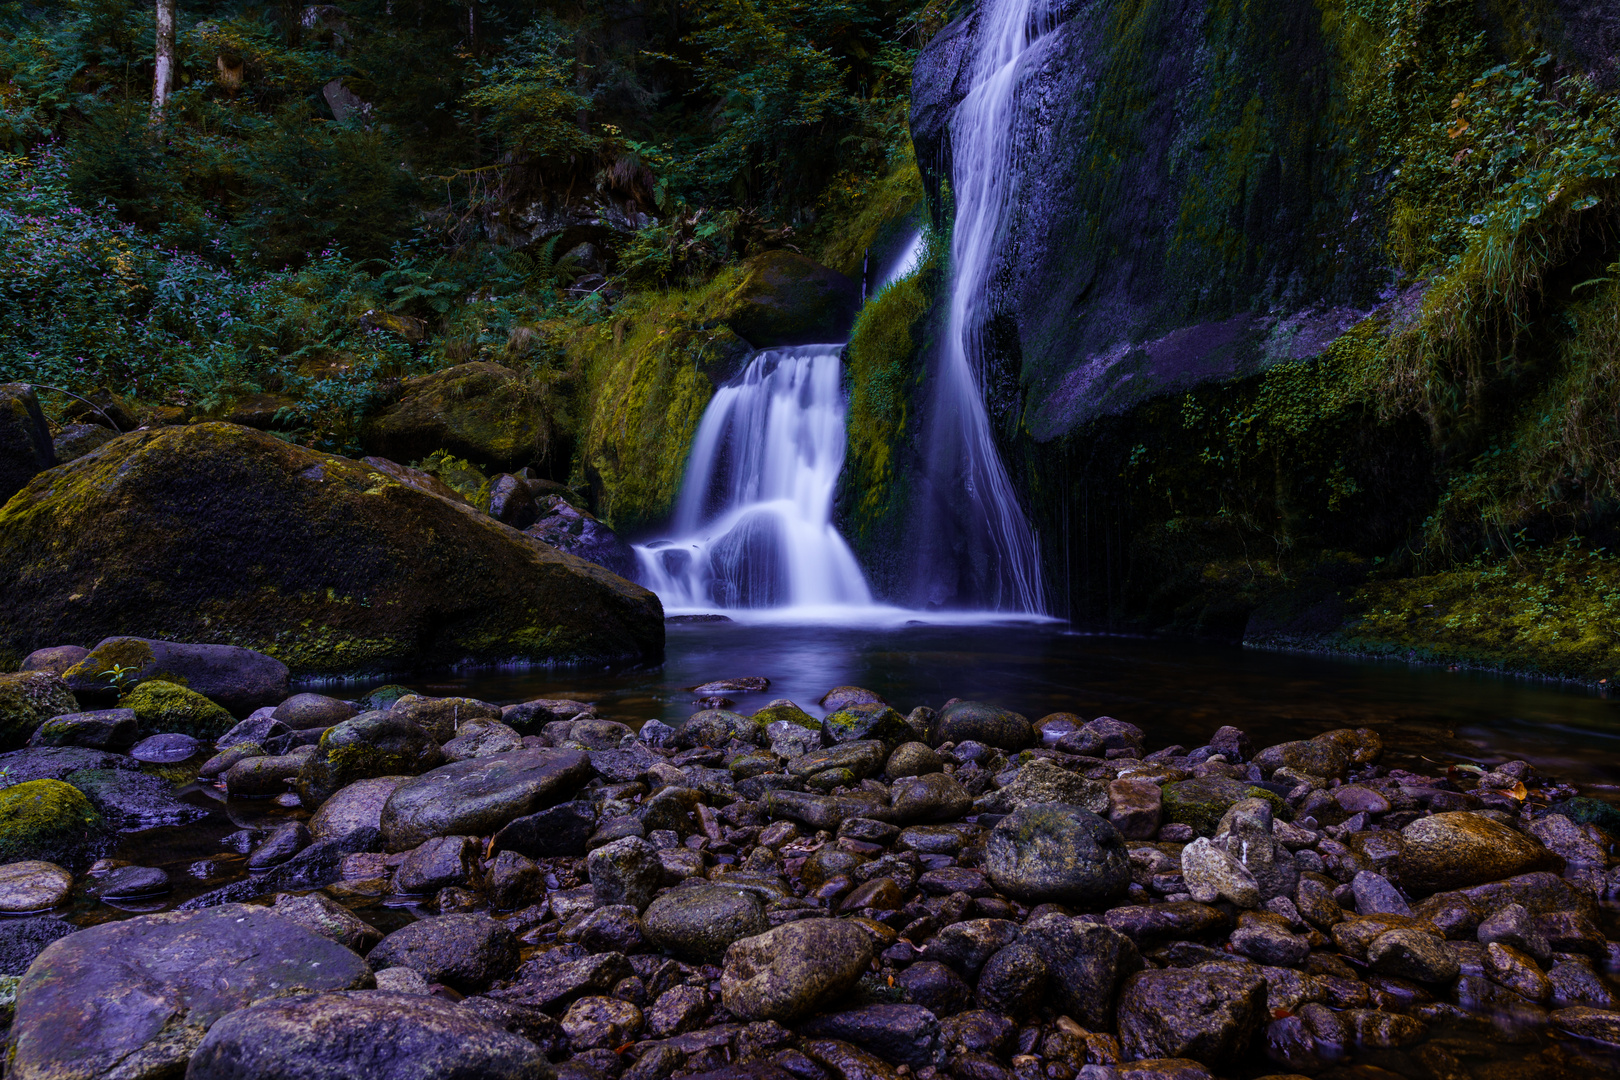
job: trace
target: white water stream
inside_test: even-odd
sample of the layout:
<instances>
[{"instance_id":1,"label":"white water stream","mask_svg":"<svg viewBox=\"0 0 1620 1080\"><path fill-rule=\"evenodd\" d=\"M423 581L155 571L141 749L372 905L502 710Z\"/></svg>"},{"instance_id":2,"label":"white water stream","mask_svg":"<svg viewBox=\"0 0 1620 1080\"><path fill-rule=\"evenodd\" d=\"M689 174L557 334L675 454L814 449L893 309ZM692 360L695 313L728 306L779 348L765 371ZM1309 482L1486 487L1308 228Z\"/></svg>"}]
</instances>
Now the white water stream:
<instances>
[{"instance_id":1,"label":"white water stream","mask_svg":"<svg viewBox=\"0 0 1620 1080\"><path fill-rule=\"evenodd\" d=\"M926 460L937 491L957 483L966 502L968 525L988 542L986 595L979 600L995 610L1040 614L1045 610L1038 543L998 453L985 409L982 387L982 332L991 312L986 309L987 284L1000 241L1014 178L1012 135L1021 62L1030 46L1050 29L1042 0L985 0L970 68L970 89L953 113L951 124L952 187L956 212L951 241L951 261L954 274L948 330L934 393L935 415Z\"/></svg>"},{"instance_id":2,"label":"white water stream","mask_svg":"<svg viewBox=\"0 0 1620 1080\"><path fill-rule=\"evenodd\" d=\"M916 612L876 604L855 556L832 522L833 500L847 442L838 344L767 349L755 355L739 378L716 391L696 434L669 537L636 546L639 576L671 612L768 611L780 616L870 621L915 616ZM928 460L934 491L946 494L983 552L987 568L974 599L981 610L945 618L1040 616L1044 611L1038 544L996 449L982 399L978 340L987 315L981 307L1009 193L1013 112L1020 59L1041 31L1042 0L988 0L971 68L972 88L952 116L953 180L957 214L952 241L953 285L946 347L935 383ZM885 284L914 271L925 246L920 235L903 247L888 272Z\"/></svg>"}]
</instances>

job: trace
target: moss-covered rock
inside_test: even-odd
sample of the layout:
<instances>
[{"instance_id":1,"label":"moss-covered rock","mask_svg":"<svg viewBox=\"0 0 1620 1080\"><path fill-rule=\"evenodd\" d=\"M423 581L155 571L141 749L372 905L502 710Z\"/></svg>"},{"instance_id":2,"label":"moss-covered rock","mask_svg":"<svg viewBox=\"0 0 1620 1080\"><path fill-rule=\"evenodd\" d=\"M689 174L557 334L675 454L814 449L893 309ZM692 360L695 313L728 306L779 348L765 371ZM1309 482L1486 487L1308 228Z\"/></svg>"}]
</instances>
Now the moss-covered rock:
<instances>
[{"instance_id":1,"label":"moss-covered rock","mask_svg":"<svg viewBox=\"0 0 1620 1080\"><path fill-rule=\"evenodd\" d=\"M0 675L0 751L14 750L25 746L37 728L51 717L77 712L79 704L62 679L44 670Z\"/></svg>"},{"instance_id":2,"label":"moss-covered rock","mask_svg":"<svg viewBox=\"0 0 1620 1080\"><path fill-rule=\"evenodd\" d=\"M1223 816L1236 803L1247 798L1261 798L1271 805L1274 814L1279 818L1291 817L1292 812L1284 800L1272 792L1229 778L1211 776L1181 781L1165 785L1162 790L1162 822L1188 825L1200 836L1214 836Z\"/></svg>"},{"instance_id":3,"label":"moss-covered rock","mask_svg":"<svg viewBox=\"0 0 1620 1080\"><path fill-rule=\"evenodd\" d=\"M472 509L426 493L352 460L302 449L253 430L217 422L124 435L98 453L42 474L0 512L0 648L22 653L63 640L98 640L114 629L173 640L205 640L257 649L284 662L296 673L359 673L471 662L644 662L662 657L662 607L652 594L591 564L563 555Z\"/></svg>"},{"instance_id":4,"label":"moss-covered rock","mask_svg":"<svg viewBox=\"0 0 1620 1080\"><path fill-rule=\"evenodd\" d=\"M289 696L289 673L285 664L265 654L228 645L183 643L124 636L103 639L85 656L63 674L63 679L82 703L111 706L121 691L152 680L184 687L237 714L245 715L257 708L276 705Z\"/></svg>"},{"instance_id":5,"label":"moss-covered rock","mask_svg":"<svg viewBox=\"0 0 1620 1080\"><path fill-rule=\"evenodd\" d=\"M498 471L515 469L547 458L553 430L543 384L534 384L514 370L495 363L481 361L453 367L405 382L400 400L364 425L361 438L369 451L397 461L417 461L440 449Z\"/></svg>"},{"instance_id":6,"label":"moss-covered rock","mask_svg":"<svg viewBox=\"0 0 1620 1080\"><path fill-rule=\"evenodd\" d=\"M141 682L127 693L120 702L121 707L134 710L141 736L165 732L178 732L211 742L231 729L237 723L229 711L200 694L185 687L161 680Z\"/></svg>"},{"instance_id":7,"label":"moss-covered rock","mask_svg":"<svg viewBox=\"0 0 1620 1080\"><path fill-rule=\"evenodd\" d=\"M821 729L821 723L790 701L783 699L773 702L753 714L751 718L758 727L762 729L774 722L786 722L819 733Z\"/></svg>"},{"instance_id":8,"label":"moss-covered rock","mask_svg":"<svg viewBox=\"0 0 1620 1080\"><path fill-rule=\"evenodd\" d=\"M88 859L108 836L108 827L89 799L76 787L60 780L40 779L25 782L0 790L0 864L37 859L69 866L80 865Z\"/></svg>"},{"instance_id":9,"label":"moss-covered rock","mask_svg":"<svg viewBox=\"0 0 1620 1080\"><path fill-rule=\"evenodd\" d=\"M55 464L53 444L33 387L25 384L7 383L0 386L0 504L25 485L31 477Z\"/></svg>"},{"instance_id":10,"label":"moss-covered rock","mask_svg":"<svg viewBox=\"0 0 1620 1080\"><path fill-rule=\"evenodd\" d=\"M728 321L736 332L759 348L838 342L846 340L862 302L859 283L794 251L776 250L754 256L743 264L746 276L733 295L735 304Z\"/></svg>"}]
</instances>

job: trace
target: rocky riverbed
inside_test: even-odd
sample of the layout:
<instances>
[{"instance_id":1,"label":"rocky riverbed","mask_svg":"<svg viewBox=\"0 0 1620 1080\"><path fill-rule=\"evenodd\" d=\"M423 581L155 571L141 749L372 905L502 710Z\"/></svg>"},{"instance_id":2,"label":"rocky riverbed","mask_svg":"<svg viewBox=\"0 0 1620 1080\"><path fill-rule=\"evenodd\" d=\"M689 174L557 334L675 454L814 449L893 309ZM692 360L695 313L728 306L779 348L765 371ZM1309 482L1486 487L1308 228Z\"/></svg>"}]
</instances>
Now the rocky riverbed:
<instances>
[{"instance_id":1,"label":"rocky riverbed","mask_svg":"<svg viewBox=\"0 0 1620 1080\"><path fill-rule=\"evenodd\" d=\"M1054 713L1036 721L981 701L900 710L860 687L836 687L815 703L822 720L784 699L741 713L734 702L770 700L766 678L722 680L693 689L701 709L680 727L605 719L591 703L556 698L501 704L379 687L357 700L290 692L283 670L250 652L145 642L145 667L117 662L118 647L44 650L0 685L0 777L0 982L12 1000L8 1075L19 1077L562 1077L566 1080L649 1080L715 1073L752 1080L1085 1080L1289 1076L1454 1080L1605 1075L1620 1065L1613 845L1620 813L1522 762L1390 769L1378 733L1352 728L1263 748L1229 725L1195 748L1163 745L1126 719ZM186 880L127 856L157 842L196 852ZM206 821L208 798L223 800L243 827L225 835Z\"/></svg>"}]
</instances>

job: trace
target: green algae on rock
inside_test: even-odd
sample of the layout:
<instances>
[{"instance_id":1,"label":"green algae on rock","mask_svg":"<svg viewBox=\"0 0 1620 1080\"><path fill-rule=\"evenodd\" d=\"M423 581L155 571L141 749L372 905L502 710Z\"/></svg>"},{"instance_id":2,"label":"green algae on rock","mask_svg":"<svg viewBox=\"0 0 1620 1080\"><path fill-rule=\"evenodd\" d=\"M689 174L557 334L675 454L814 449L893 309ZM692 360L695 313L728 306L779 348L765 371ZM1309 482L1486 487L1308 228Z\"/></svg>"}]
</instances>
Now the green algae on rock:
<instances>
[{"instance_id":1,"label":"green algae on rock","mask_svg":"<svg viewBox=\"0 0 1620 1080\"><path fill-rule=\"evenodd\" d=\"M518 468L547 457L552 426L542 394L518 373L499 364L481 361L453 367L405 382L400 400L365 425L362 438L368 450L399 462L418 461L440 450L498 470Z\"/></svg>"},{"instance_id":2,"label":"green algae on rock","mask_svg":"<svg viewBox=\"0 0 1620 1080\"><path fill-rule=\"evenodd\" d=\"M0 791L0 863L37 859L70 866L85 862L97 844L108 836L106 823L85 794L69 783L51 779L39 779L13 785Z\"/></svg>"},{"instance_id":3,"label":"green algae on rock","mask_svg":"<svg viewBox=\"0 0 1620 1080\"><path fill-rule=\"evenodd\" d=\"M113 629L149 637L234 644L267 653L300 674L349 675L465 663L648 662L663 656L662 607L651 593L595 566L562 554L476 511L411 487L359 462L296 447L261 432L219 422L123 435L98 453L39 475L0 512L0 648L22 653L64 640L97 640Z\"/></svg>"},{"instance_id":4,"label":"green algae on rock","mask_svg":"<svg viewBox=\"0 0 1620 1080\"><path fill-rule=\"evenodd\" d=\"M208 741L218 738L235 725L236 721L229 711L200 694L182 686L160 680L141 682L123 697L121 707L134 710L141 736L165 732L178 732Z\"/></svg>"}]
</instances>

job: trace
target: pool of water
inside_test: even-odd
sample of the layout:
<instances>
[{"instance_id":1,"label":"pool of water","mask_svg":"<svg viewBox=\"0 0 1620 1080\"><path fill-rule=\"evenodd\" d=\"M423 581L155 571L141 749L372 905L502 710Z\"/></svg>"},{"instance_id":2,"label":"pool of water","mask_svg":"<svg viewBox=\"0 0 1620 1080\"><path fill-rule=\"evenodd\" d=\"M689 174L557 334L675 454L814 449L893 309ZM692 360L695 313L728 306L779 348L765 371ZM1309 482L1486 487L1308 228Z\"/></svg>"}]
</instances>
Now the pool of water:
<instances>
[{"instance_id":1,"label":"pool of water","mask_svg":"<svg viewBox=\"0 0 1620 1080\"><path fill-rule=\"evenodd\" d=\"M763 675L772 681L768 692L730 694L738 711L751 713L774 698L788 698L819 717L816 701L832 686L853 684L873 690L904 711L921 704L937 708L953 697L990 701L1036 719L1055 711L1114 716L1144 728L1149 747L1203 745L1215 729L1228 723L1246 730L1257 747L1343 727L1372 727L1383 733L1391 764L1419 764L1421 758L1486 764L1521 758L1601 795L1620 797L1620 702L1592 689L1432 666L1280 653L1198 642L1079 632L1059 624L938 624L873 627L730 622L670 623L666 659L661 668L586 674L572 671L490 671L434 676L409 683L426 693L467 695L502 703L541 697L570 697L596 702L606 717L637 725L653 717L675 725L694 712L692 687L716 679Z\"/></svg>"}]
</instances>

